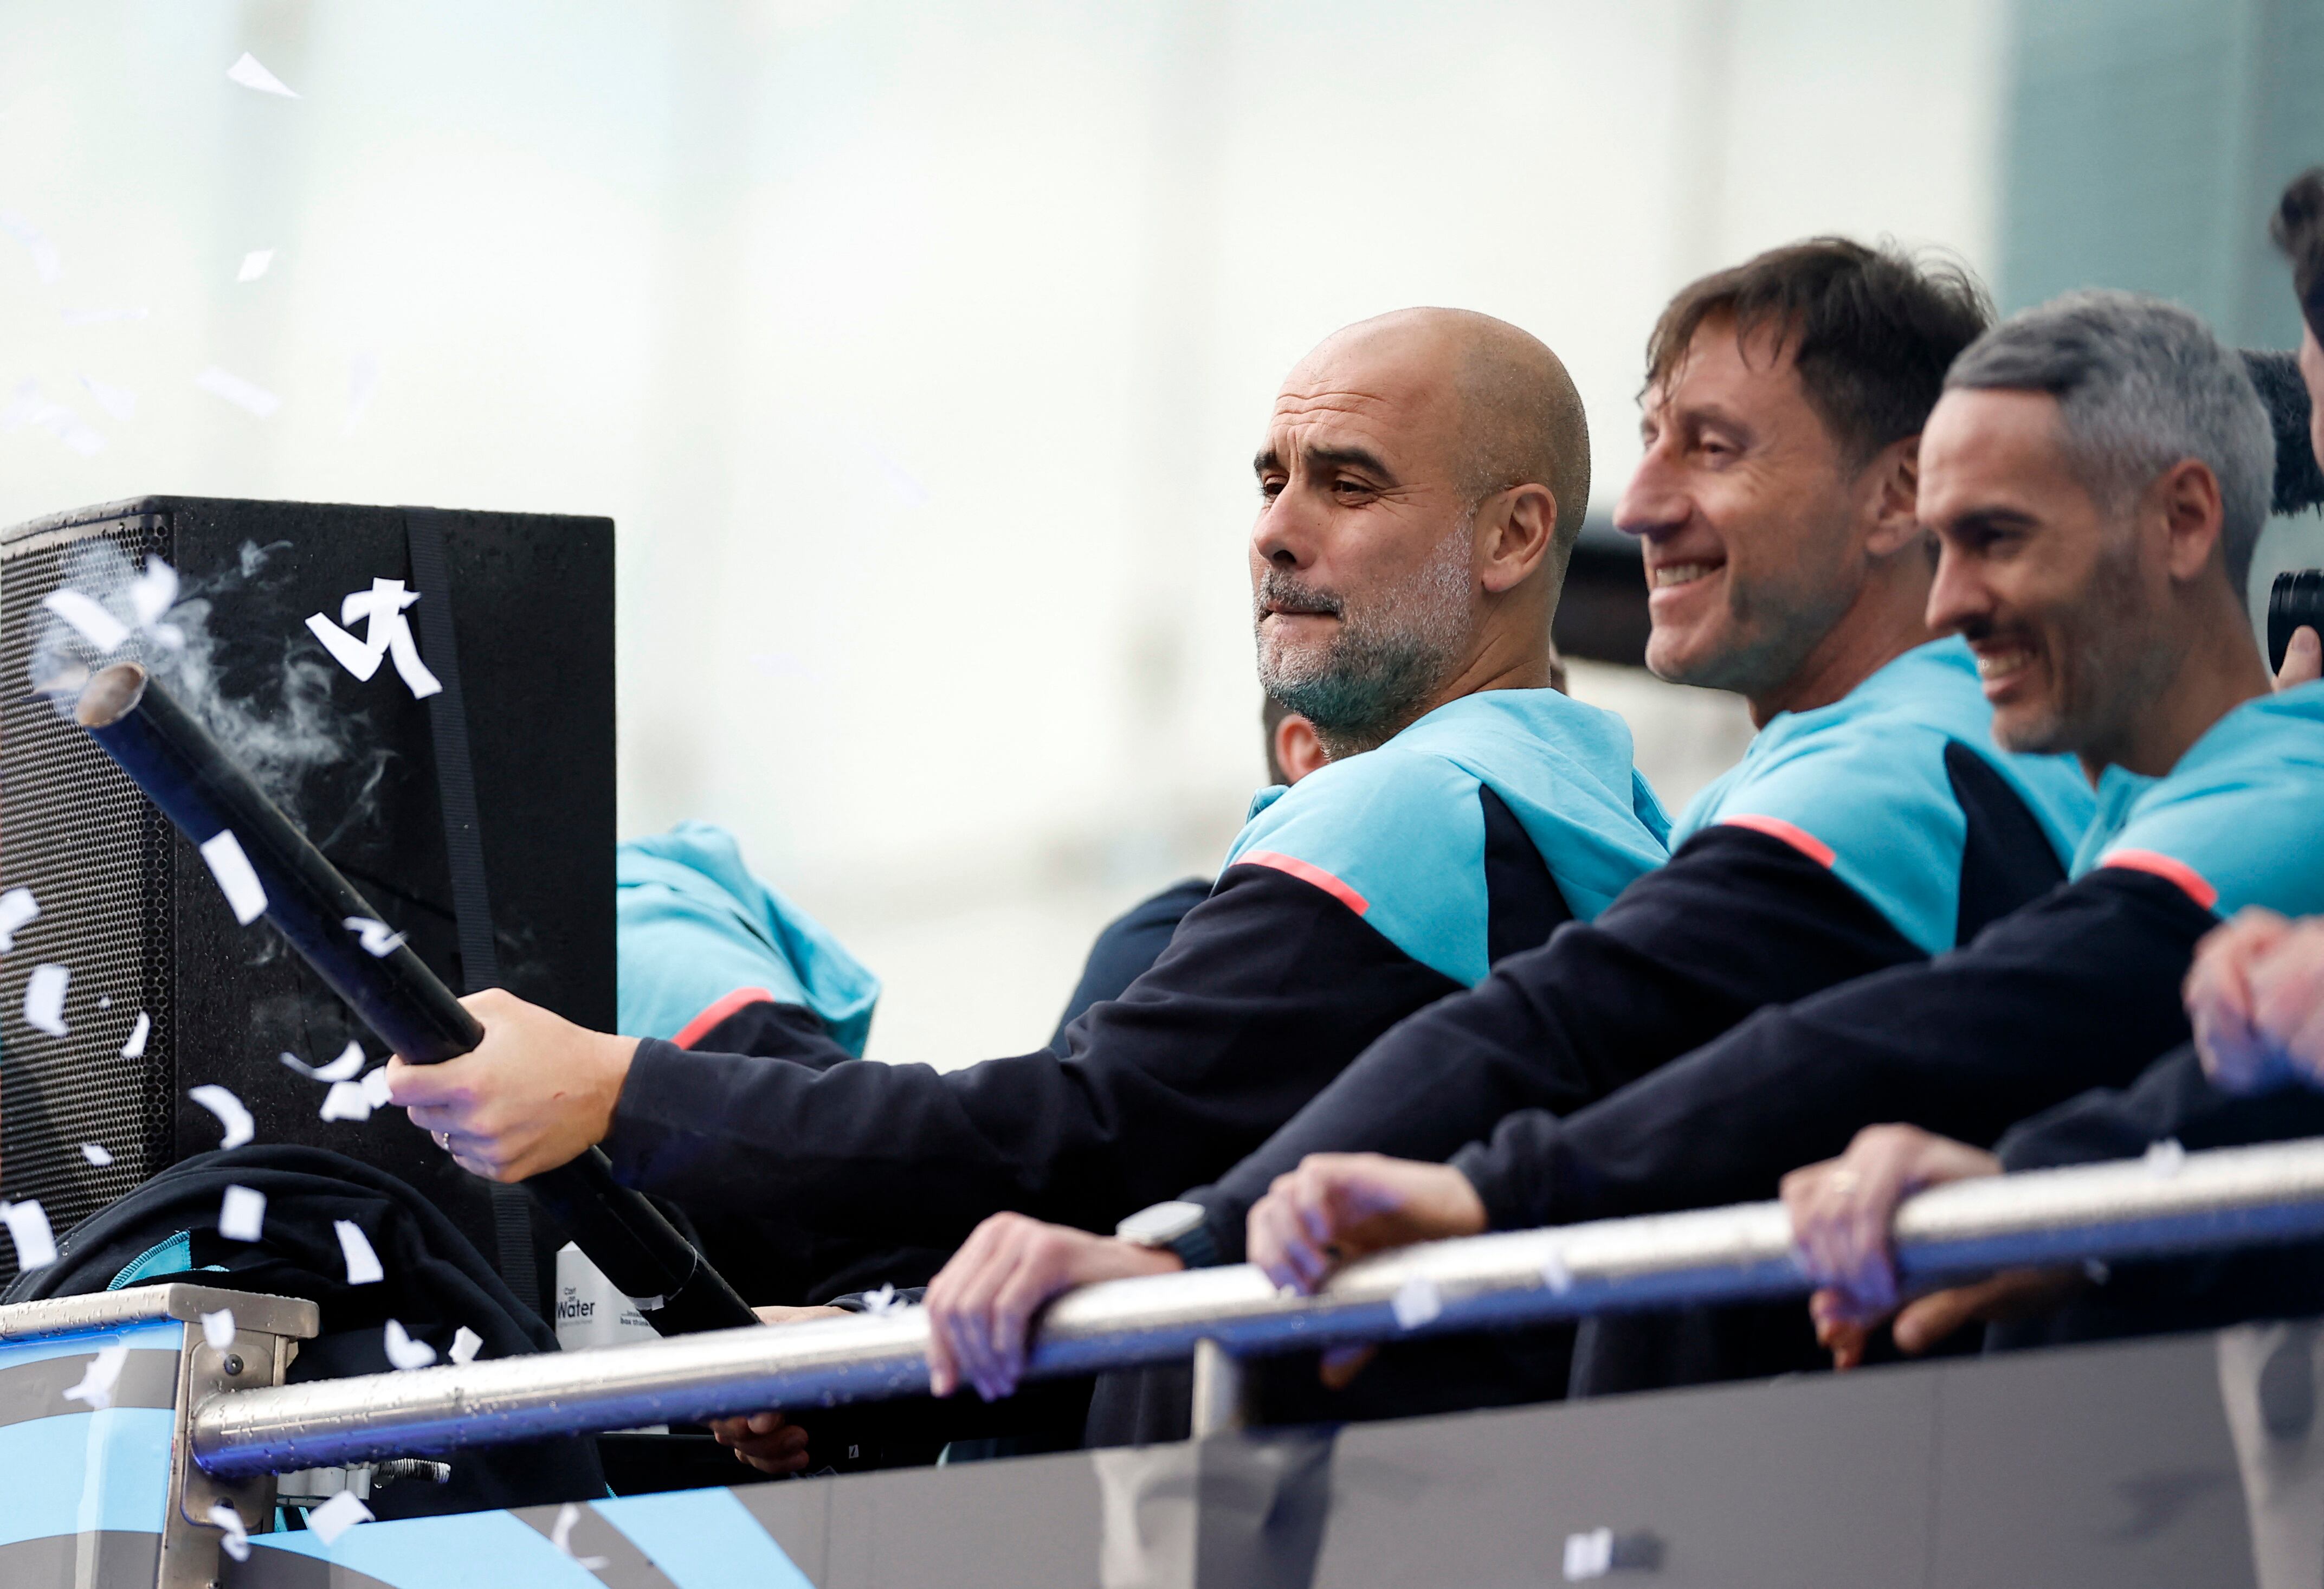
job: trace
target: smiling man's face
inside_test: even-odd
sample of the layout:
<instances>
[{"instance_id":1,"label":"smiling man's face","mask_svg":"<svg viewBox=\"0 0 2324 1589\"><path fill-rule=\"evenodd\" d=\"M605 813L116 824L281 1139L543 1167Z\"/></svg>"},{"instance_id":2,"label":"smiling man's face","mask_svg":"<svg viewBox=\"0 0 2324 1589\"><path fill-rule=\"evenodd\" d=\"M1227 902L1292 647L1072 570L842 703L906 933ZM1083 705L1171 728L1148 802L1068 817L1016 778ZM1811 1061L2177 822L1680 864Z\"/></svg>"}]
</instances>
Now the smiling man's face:
<instances>
[{"instance_id":1,"label":"smiling man's face","mask_svg":"<svg viewBox=\"0 0 2324 1589\"><path fill-rule=\"evenodd\" d=\"M1791 356L1770 328L1756 328L1738 340L1731 318L1706 319L1668 379L1649 388L1640 402L1644 456L1617 509L1616 527L1641 539L1652 627L1645 658L1652 672L1675 682L1731 690L1753 698L1778 690L1849 609L1863 579L1852 476L1836 440L1809 401Z\"/></svg>"},{"instance_id":2,"label":"smiling man's face","mask_svg":"<svg viewBox=\"0 0 2324 1589\"><path fill-rule=\"evenodd\" d=\"M1960 631L1976 653L1998 743L2015 752L2078 753L2095 765L2116 760L2143 707L2162 690L2170 665L2168 649L2155 644L2153 616L2167 598L2167 572L2144 559L2132 514L2107 512L2083 485L2064 442L2057 401L2043 392L1954 389L1941 398L1923 435L1919 502L1923 521L1940 536L1941 554L1927 615L1932 628Z\"/></svg>"},{"instance_id":3,"label":"smiling man's face","mask_svg":"<svg viewBox=\"0 0 2324 1589\"><path fill-rule=\"evenodd\" d=\"M1359 328L1329 339L1294 371L1277 398L1265 441L1253 463L1262 502L1250 546L1259 679L1268 696L1309 719L1334 755L1383 741L1458 668L1473 641L1479 596L1471 528L1474 513L1458 477L1459 400L1453 380L1457 350L1423 327Z\"/></svg>"}]
</instances>

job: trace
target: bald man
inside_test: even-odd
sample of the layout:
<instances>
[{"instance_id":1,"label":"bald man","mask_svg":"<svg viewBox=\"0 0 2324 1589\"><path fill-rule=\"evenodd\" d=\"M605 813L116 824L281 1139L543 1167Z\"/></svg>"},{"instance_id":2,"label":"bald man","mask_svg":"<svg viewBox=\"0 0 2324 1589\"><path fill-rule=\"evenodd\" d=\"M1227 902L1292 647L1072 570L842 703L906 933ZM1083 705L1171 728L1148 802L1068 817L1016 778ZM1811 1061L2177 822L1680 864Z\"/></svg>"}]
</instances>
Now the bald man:
<instances>
[{"instance_id":1,"label":"bald man","mask_svg":"<svg viewBox=\"0 0 2324 1589\"><path fill-rule=\"evenodd\" d=\"M1406 1014L1483 979L1491 963L1598 910L1665 855L1666 819L1634 766L1622 721L1551 689L1550 621L1589 492L1589 439L1579 396L1556 356L1526 332L1480 315L1424 309L1343 329L1305 357L1283 385L1255 464L1260 506L1249 552L1261 683L1312 725L1330 761L1293 788L1261 791L1210 896L1188 914L1152 970L1069 1025L1054 1048L950 1069L859 1061L813 1032L792 1032L773 1061L586 1031L497 991L467 1001L487 1033L477 1051L441 1066L390 1067L391 1096L474 1172L517 1181L601 1144L629 1184L839 1253L912 1246L948 1252L984 1216L1007 1208L1094 1230L1223 1170L1277 1129L1372 1040Z\"/></svg>"}]
</instances>

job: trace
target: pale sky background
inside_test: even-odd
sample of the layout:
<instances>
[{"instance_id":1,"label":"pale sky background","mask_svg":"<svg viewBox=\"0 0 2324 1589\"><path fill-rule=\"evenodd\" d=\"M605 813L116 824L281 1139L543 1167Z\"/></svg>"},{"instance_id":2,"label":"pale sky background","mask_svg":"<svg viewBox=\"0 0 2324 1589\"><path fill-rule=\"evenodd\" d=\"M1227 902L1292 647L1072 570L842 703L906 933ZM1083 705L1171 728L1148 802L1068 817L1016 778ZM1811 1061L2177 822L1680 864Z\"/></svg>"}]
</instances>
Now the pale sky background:
<instances>
[{"instance_id":1,"label":"pale sky background","mask_svg":"<svg viewBox=\"0 0 2324 1589\"><path fill-rule=\"evenodd\" d=\"M14 0L0 16L0 212L52 243L60 275L44 285L34 250L0 234L0 404L30 382L103 439L87 457L41 426L0 427L0 522L156 492L607 513L620 525L621 822L632 834L696 816L733 827L757 869L836 928L890 984L872 1053L950 1063L1041 1044L1098 925L1163 882L1213 867L1260 775L1243 545L1255 504L1247 464L1277 379L1341 323L1415 302L1472 307L1526 326L1564 356L1590 406L1601 511L1636 458L1632 397L1653 314L1685 279L1771 244L1821 231L1940 245L1991 269L2006 33L2001 0L1351 4L708 4ZM1632 716L1646 766L1673 808L1738 753L1747 732L1732 700L1583 669L1578 690ZM195 385L213 365L281 396L263 420ZM301 97L254 93L225 74L248 51ZM76 311L133 309L146 318L68 324ZM245 254L268 248L267 273L237 282Z\"/></svg>"}]
</instances>

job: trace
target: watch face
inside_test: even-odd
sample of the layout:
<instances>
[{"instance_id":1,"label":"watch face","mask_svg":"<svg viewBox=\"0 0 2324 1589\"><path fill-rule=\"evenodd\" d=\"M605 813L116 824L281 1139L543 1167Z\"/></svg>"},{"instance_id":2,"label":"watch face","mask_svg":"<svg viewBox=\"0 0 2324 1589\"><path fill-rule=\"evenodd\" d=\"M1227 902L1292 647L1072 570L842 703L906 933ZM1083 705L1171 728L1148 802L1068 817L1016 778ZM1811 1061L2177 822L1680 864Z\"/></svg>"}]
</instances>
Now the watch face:
<instances>
[{"instance_id":1,"label":"watch face","mask_svg":"<svg viewBox=\"0 0 2324 1589\"><path fill-rule=\"evenodd\" d=\"M1185 1201L1171 1201L1151 1206L1127 1217L1117 1225L1116 1234L1122 1239L1147 1246L1165 1246L1201 1226L1205 1214L1202 1206Z\"/></svg>"}]
</instances>

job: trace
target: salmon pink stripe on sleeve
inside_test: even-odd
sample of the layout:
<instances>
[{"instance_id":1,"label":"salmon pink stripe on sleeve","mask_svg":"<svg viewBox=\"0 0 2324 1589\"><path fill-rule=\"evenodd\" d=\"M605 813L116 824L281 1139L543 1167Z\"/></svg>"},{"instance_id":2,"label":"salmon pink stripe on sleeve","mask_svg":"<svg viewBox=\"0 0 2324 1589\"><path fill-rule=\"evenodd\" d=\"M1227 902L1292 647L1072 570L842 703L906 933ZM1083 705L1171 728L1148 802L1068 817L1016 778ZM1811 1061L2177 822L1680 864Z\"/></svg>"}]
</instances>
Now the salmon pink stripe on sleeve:
<instances>
[{"instance_id":1,"label":"salmon pink stripe on sleeve","mask_svg":"<svg viewBox=\"0 0 2324 1589\"><path fill-rule=\"evenodd\" d=\"M2099 864L2137 870L2163 878L2182 889L2200 907L2209 910L2218 899L2218 891L2191 866L2176 858L2150 850L2126 848L2107 852L2100 856Z\"/></svg>"},{"instance_id":2,"label":"salmon pink stripe on sleeve","mask_svg":"<svg viewBox=\"0 0 2324 1589\"><path fill-rule=\"evenodd\" d=\"M1833 848L1793 823L1774 817L1751 814L1738 814L1720 818L1721 824L1741 827L1766 834L1791 845L1818 864L1829 869L1834 865L1836 855Z\"/></svg>"},{"instance_id":3,"label":"salmon pink stripe on sleeve","mask_svg":"<svg viewBox=\"0 0 2324 1589\"><path fill-rule=\"evenodd\" d=\"M1278 870L1317 887L1338 900L1360 917L1369 910L1369 901L1360 893L1330 872L1298 858L1270 851L1251 851L1236 857L1236 863L1265 866Z\"/></svg>"},{"instance_id":4,"label":"salmon pink stripe on sleeve","mask_svg":"<svg viewBox=\"0 0 2324 1589\"><path fill-rule=\"evenodd\" d=\"M715 1028L739 1011L755 1002L776 1002L774 995L764 988L746 987L734 990L718 999L687 1023L670 1040L679 1049L688 1049Z\"/></svg>"}]
</instances>

